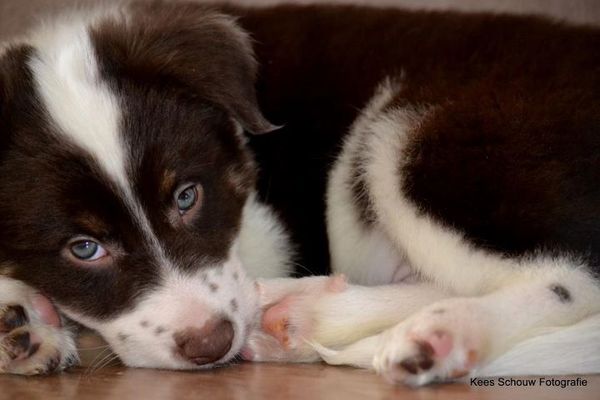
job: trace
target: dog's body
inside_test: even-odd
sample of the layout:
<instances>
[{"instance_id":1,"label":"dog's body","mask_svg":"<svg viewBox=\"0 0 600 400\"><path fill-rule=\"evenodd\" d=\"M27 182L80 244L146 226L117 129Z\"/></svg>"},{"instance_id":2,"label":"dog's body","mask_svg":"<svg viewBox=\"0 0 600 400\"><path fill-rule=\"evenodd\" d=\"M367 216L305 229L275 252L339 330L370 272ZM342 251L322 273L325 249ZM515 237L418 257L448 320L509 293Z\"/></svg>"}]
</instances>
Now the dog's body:
<instances>
[{"instance_id":1,"label":"dog's body","mask_svg":"<svg viewBox=\"0 0 600 400\"><path fill-rule=\"evenodd\" d=\"M44 346L62 351L58 366L65 367L73 346L51 344L46 336L68 341L59 326L30 302L21 281L49 296L66 316L99 331L128 365L180 368L206 367L228 361L247 344L244 355L254 360L317 360L374 367L392 380L418 384L470 374L562 372L567 373L600 372L599 350L592 336L599 331L600 291L595 276L600 258L600 53L600 31L594 28L570 27L533 18L318 6L245 10L227 7L221 10L238 18L237 22L202 6L153 4L57 23L33 39L31 47L13 46L2 60L2 249L5 293L20 291L18 296L0 298L2 304L24 306L34 329L45 329L44 339L27 339L42 348L0 351L0 366L7 372L32 373L44 359ZM344 273L352 283L387 286L345 288L339 279L262 281L261 298L245 275L268 277L285 276L292 262L318 273ZM30 176L44 176L40 193L27 186L21 197L34 205L24 206L12 198L14 187ZM555 339L567 352L592 346L585 358L551 355L548 346ZM259 66L256 103L252 87L254 66L246 31L250 32ZM242 131L262 133L273 129L258 110L258 105L271 122L284 125L279 132L243 139ZM526 341L518 365L496 362ZM4 330L12 339L25 331L24 317ZM95 260L76 259L90 247L106 251ZM259 302L267 306L261 327L271 335L256 330ZM328 346L350 345L340 352L306 344L306 339ZM72 197L74 183L90 190ZM255 195L253 157L259 166ZM545 356L546 371L533 368ZM66 177L54 176L60 163Z\"/></svg>"}]
</instances>

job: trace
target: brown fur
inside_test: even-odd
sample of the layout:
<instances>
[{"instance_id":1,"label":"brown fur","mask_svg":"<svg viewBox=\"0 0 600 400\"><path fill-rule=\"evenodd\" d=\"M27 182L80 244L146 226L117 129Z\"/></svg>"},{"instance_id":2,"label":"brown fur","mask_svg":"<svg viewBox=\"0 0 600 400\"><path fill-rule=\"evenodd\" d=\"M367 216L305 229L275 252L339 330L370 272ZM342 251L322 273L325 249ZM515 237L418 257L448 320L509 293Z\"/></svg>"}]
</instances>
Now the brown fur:
<instances>
[{"instance_id":1,"label":"brown fur","mask_svg":"<svg viewBox=\"0 0 600 400\"><path fill-rule=\"evenodd\" d=\"M395 104L432 105L438 110L414 139L403 167L408 176L405 188L413 201L441 221L466 233L477 245L514 255L551 248L597 259L600 250L599 219L600 123L600 31L591 27L573 27L539 18L481 14L467 15L443 12L411 12L393 9L372 9L348 6L280 7L242 12L241 24L252 33L261 67L258 84L259 101L268 118L285 127L275 135L251 140L262 168L258 184L267 199L279 209L301 245L302 263L316 272L327 272L328 258L324 221L324 190L328 171L338 152L341 138L384 76L403 77L403 89ZM368 208L363 204L365 221L369 219ZM357 181L357 195L363 191Z\"/></svg>"}]
</instances>

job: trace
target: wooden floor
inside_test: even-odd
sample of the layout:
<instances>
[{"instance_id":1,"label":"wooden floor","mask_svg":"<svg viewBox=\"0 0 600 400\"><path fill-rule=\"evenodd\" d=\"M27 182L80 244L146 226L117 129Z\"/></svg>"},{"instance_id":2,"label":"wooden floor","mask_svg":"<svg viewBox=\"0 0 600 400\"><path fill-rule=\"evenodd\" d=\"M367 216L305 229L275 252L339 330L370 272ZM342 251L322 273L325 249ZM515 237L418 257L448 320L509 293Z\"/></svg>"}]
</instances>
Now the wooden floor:
<instances>
[{"instance_id":1,"label":"wooden floor","mask_svg":"<svg viewBox=\"0 0 600 400\"><path fill-rule=\"evenodd\" d=\"M548 400L583 399L596 400L600 398L600 376L587 377L587 387L568 388L536 386L531 388L474 387L468 384L453 384L439 385L418 389L391 386L375 375L366 371L340 367L333 367L317 364L311 365L257 364L245 363L217 370L202 372L180 372L134 369L119 367L108 367L92 372L87 368L80 368L54 376L29 378L14 376L0 376L0 399L14 400L29 399L57 400L69 399L86 400L109 399L138 399L142 400L169 399L185 400L190 399L325 399L329 400L376 399L442 399L446 400L493 399L541 399Z\"/></svg>"},{"instance_id":2,"label":"wooden floor","mask_svg":"<svg viewBox=\"0 0 600 400\"><path fill-rule=\"evenodd\" d=\"M600 376L585 377L588 385L575 388L548 387L537 384L532 387L498 387L499 379L495 380L496 387L478 387L468 383L436 385L418 389L390 385L372 372L344 367L334 367L321 364L279 364L243 363L213 370L198 372L180 372L124 368L117 363L105 367L97 368L106 364L105 360L112 358L107 346L96 334L80 335L78 344L83 366L61 374L43 377L25 377L0 375L0 400L25 400L29 399L58 400L70 399L83 400L117 399L122 400L170 400L271 399L275 400L286 399L332 400L379 399L426 400L431 399L455 400L503 399L518 400L523 399L566 400L571 399L600 400Z\"/></svg>"}]
</instances>

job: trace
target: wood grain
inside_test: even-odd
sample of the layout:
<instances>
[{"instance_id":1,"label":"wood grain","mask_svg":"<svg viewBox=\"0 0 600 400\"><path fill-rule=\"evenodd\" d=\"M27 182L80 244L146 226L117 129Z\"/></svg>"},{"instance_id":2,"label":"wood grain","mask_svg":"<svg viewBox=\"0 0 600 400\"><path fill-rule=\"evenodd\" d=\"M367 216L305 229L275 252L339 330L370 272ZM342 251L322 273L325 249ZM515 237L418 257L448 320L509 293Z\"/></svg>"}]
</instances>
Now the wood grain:
<instances>
[{"instance_id":1,"label":"wood grain","mask_svg":"<svg viewBox=\"0 0 600 400\"><path fill-rule=\"evenodd\" d=\"M588 386L576 388L540 387L527 388L473 387L467 384L446 384L417 389L402 387L393 387L371 372L351 368L326 366L321 364L256 364L245 363L224 368L199 372L182 372L106 367L92 373L86 368L80 368L61 374L45 377L0 376L0 400L41 399L47 400L70 399L87 400L110 399L138 399L142 400L169 399L185 400L190 399L326 399L330 400L375 399L401 399L405 400L420 399L468 400L473 399L526 399L542 398L546 400L583 399L598 399L600 391L600 376L586 377Z\"/></svg>"}]
</instances>

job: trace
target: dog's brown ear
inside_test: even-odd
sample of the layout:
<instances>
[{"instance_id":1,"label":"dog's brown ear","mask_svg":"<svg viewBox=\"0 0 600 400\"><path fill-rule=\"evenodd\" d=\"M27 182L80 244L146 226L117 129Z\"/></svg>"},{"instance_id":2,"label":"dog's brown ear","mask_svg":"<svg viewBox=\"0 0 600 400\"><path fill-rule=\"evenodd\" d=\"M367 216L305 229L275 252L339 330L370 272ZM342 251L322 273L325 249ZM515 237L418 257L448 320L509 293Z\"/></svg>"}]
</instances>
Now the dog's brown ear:
<instances>
[{"instance_id":1,"label":"dog's brown ear","mask_svg":"<svg viewBox=\"0 0 600 400\"><path fill-rule=\"evenodd\" d=\"M0 50L0 149L4 149L10 133L6 126L6 121L9 111L9 104L13 101L17 94L25 92L31 84L31 80L30 73L27 67L27 61L33 50L29 45L16 44Z\"/></svg>"},{"instance_id":2,"label":"dog's brown ear","mask_svg":"<svg viewBox=\"0 0 600 400\"><path fill-rule=\"evenodd\" d=\"M12 53L13 49L9 48L10 49L0 49L0 117L1 119L5 110L11 88L10 89L12 70L15 68Z\"/></svg>"},{"instance_id":3,"label":"dog's brown ear","mask_svg":"<svg viewBox=\"0 0 600 400\"><path fill-rule=\"evenodd\" d=\"M257 71L257 65L248 34L237 25L234 18L199 4L170 4L159 2L134 3L128 7L124 16L99 22L92 30L92 36L99 58L111 72L137 80L145 80L158 84L167 84L189 89L196 95L223 108L248 131L254 134L266 133L278 128L266 120L259 109L254 87Z\"/></svg>"}]
</instances>

